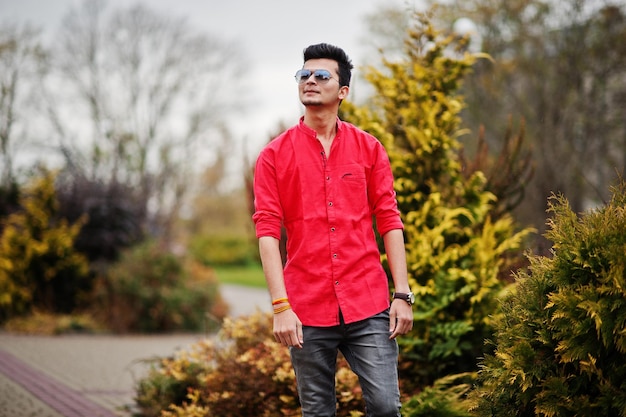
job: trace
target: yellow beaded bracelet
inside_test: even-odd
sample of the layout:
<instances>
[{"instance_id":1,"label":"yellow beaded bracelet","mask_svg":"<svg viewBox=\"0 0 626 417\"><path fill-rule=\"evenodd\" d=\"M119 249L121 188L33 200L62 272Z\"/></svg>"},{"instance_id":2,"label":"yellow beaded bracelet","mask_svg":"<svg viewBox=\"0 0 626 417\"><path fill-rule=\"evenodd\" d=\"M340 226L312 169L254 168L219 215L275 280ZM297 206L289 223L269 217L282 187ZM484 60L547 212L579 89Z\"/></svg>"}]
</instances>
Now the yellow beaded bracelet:
<instances>
[{"instance_id":1,"label":"yellow beaded bracelet","mask_svg":"<svg viewBox=\"0 0 626 417\"><path fill-rule=\"evenodd\" d=\"M272 305L276 306L275 305L283 303L288 302L288 299L286 298L279 298L274 300L273 299Z\"/></svg>"},{"instance_id":2,"label":"yellow beaded bracelet","mask_svg":"<svg viewBox=\"0 0 626 417\"><path fill-rule=\"evenodd\" d=\"M292 307L288 304L287 305L277 308L274 309L274 314L277 314L286 311Z\"/></svg>"}]
</instances>

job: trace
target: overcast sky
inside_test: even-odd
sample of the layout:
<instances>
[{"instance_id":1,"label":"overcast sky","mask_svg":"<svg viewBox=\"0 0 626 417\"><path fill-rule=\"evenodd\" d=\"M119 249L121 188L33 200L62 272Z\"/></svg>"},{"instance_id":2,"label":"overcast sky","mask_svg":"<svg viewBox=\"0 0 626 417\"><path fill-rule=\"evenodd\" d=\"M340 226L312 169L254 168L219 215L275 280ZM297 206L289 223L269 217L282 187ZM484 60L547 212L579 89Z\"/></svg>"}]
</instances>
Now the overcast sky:
<instances>
[{"instance_id":1,"label":"overcast sky","mask_svg":"<svg viewBox=\"0 0 626 417\"><path fill-rule=\"evenodd\" d=\"M349 54L355 66L350 98L358 99L359 84L358 69L367 48L363 41L367 33L364 17L379 9L383 5L395 5L412 8L419 4L420 0L316 0L312 1L266 0L108 0L109 8L126 8L139 2L157 11L162 11L170 15L186 18L191 25L212 35L219 35L224 41L238 41L250 65L250 84L252 88L245 100L250 103L250 108L240 122L231 127L238 142L243 140L246 153L254 159L263 145L281 122L286 125L295 124L302 113L293 76L302 63L302 48L314 43L326 42L340 46ZM72 6L79 7L82 0L0 0L0 21L28 22L42 28L45 34L52 36L58 28L62 18Z\"/></svg>"}]
</instances>

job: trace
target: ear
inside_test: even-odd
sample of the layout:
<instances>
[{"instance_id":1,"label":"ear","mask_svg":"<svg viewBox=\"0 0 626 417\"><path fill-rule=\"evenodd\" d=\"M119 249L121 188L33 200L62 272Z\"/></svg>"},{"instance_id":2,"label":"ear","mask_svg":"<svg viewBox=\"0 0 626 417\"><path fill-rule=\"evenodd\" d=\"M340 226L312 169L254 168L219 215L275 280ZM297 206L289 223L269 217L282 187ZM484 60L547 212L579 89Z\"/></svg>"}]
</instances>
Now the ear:
<instances>
[{"instance_id":1,"label":"ear","mask_svg":"<svg viewBox=\"0 0 626 417\"><path fill-rule=\"evenodd\" d=\"M349 91L349 87L347 86L341 86L338 93L338 98L342 100L346 98L348 95Z\"/></svg>"}]
</instances>

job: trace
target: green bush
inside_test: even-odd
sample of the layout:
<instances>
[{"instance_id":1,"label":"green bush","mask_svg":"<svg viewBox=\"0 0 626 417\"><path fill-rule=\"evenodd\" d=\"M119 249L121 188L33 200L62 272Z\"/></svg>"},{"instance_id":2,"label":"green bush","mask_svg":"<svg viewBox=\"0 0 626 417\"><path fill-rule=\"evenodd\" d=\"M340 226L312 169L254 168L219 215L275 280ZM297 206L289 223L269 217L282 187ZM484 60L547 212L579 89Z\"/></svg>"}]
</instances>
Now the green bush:
<instances>
[{"instance_id":1,"label":"green bush","mask_svg":"<svg viewBox=\"0 0 626 417\"><path fill-rule=\"evenodd\" d=\"M471 373L448 376L437 381L431 386L427 387L418 394L413 396L403 405L402 412L402 416L407 417L472 417L465 397L470 390L476 374Z\"/></svg>"},{"instance_id":2,"label":"green bush","mask_svg":"<svg viewBox=\"0 0 626 417\"><path fill-rule=\"evenodd\" d=\"M65 219L58 217L58 203L55 192L53 174L46 173L25 188L20 200L21 209L8 216L4 222L0 242L0 323L12 317L29 315L34 308L51 313L70 313L78 306L81 296L89 290L88 262L86 258L75 250L73 245L82 225L81 221L71 224Z\"/></svg>"},{"instance_id":3,"label":"green bush","mask_svg":"<svg viewBox=\"0 0 626 417\"><path fill-rule=\"evenodd\" d=\"M194 258L205 265L216 266L241 266L248 265L257 261L253 252L256 247L252 245L250 239L244 236L228 235L201 235L193 238L190 245L190 252Z\"/></svg>"},{"instance_id":4,"label":"green bush","mask_svg":"<svg viewBox=\"0 0 626 417\"><path fill-rule=\"evenodd\" d=\"M236 320L226 319L217 339L203 341L193 345L189 350L179 352L173 357L160 360L146 377L138 383L136 402L142 417L207 417L211 416L230 417L290 417L301 416L297 395L295 379L287 349L273 340L272 332L273 315L259 312L254 315ZM350 371L344 358L339 358L337 380L338 417L362 417L363 402L356 375Z\"/></svg>"},{"instance_id":5,"label":"green bush","mask_svg":"<svg viewBox=\"0 0 626 417\"><path fill-rule=\"evenodd\" d=\"M104 277L100 278L95 295L99 308L100 315L110 329L117 332L155 332L207 330L207 325L211 328L216 326L218 320L224 317L227 309L219 294L217 281L213 271L197 263L184 260L152 242L148 242L122 252L121 259L109 268Z\"/></svg>"},{"instance_id":6,"label":"green bush","mask_svg":"<svg viewBox=\"0 0 626 417\"><path fill-rule=\"evenodd\" d=\"M563 196L552 196L549 209L553 214L546 237L553 242L552 258L532 256L529 272L518 273L516 289L503 305L503 313L498 320L494 354L484 360L479 380L482 386L472 395L476 403L476 416L538 416L553 417L576 416L626 416L626 185L623 181L613 192L612 201L605 207L576 216Z\"/></svg>"}]
</instances>

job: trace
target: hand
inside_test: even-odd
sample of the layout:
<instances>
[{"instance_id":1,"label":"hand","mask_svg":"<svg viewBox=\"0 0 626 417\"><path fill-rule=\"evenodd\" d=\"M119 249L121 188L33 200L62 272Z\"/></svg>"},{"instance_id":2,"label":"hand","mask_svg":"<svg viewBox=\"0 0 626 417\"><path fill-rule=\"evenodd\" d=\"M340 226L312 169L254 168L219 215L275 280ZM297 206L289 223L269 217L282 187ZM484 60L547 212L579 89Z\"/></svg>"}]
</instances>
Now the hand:
<instances>
[{"instance_id":1,"label":"hand","mask_svg":"<svg viewBox=\"0 0 626 417\"><path fill-rule=\"evenodd\" d=\"M275 339L284 346L290 347L291 346L298 348L302 348L303 338L302 323L292 309L287 310L274 315L273 332Z\"/></svg>"},{"instance_id":2,"label":"hand","mask_svg":"<svg viewBox=\"0 0 626 417\"><path fill-rule=\"evenodd\" d=\"M391 304L390 313L390 339L394 339L399 335L404 335L411 331L413 326L413 315L412 306L405 301L400 299L394 299Z\"/></svg>"}]
</instances>

